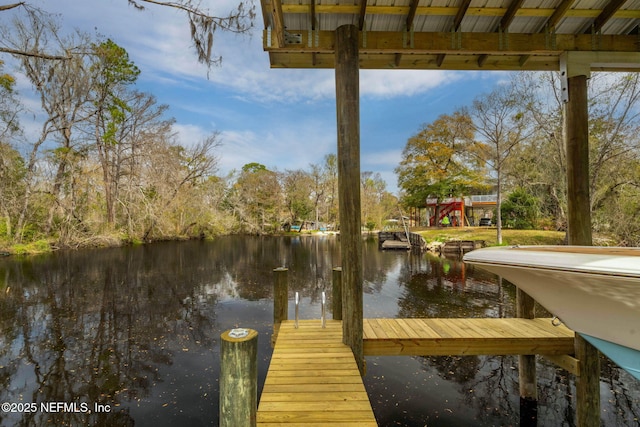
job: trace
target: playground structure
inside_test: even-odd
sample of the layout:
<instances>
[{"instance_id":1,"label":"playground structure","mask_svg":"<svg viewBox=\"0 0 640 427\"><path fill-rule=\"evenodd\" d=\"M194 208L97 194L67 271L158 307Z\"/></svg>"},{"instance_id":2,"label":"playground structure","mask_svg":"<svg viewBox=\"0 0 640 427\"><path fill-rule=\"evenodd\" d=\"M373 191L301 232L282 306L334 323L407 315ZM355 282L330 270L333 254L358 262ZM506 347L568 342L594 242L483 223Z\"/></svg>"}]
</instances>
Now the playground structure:
<instances>
[{"instance_id":1,"label":"playground structure","mask_svg":"<svg viewBox=\"0 0 640 427\"><path fill-rule=\"evenodd\" d=\"M474 195L463 197L452 197L441 200L438 203L438 198L426 198L427 217L429 226L438 226L443 224L443 218L448 217L448 225L453 226L465 226L477 225L477 219L484 217L491 217L496 206L497 199L497 195ZM436 211L439 205L439 212L436 220ZM418 222L420 216L418 211Z\"/></svg>"}]
</instances>

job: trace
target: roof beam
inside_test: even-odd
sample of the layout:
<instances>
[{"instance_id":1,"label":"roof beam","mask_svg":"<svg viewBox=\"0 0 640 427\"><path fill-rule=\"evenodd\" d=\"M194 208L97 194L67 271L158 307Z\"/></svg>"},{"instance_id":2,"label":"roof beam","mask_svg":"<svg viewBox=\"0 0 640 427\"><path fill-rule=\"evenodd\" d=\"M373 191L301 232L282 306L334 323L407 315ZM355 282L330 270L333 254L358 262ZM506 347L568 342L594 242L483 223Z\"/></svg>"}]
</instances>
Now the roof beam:
<instances>
[{"instance_id":1,"label":"roof beam","mask_svg":"<svg viewBox=\"0 0 640 427\"><path fill-rule=\"evenodd\" d=\"M515 17L517 12L520 8L524 2L524 0L512 0L506 12L503 16L499 24L498 28L495 29L494 32L507 32L510 25ZM478 61L478 67L482 68L488 57L488 55L484 54L479 56Z\"/></svg>"},{"instance_id":2,"label":"roof beam","mask_svg":"<svg viewBox=\"0 0 640 427\"><path fill-rule=\"evenodd\" d=\"M455 32L459 30L463 19L467 13L470 5L471 4L471 0L463 0L455 16L451 31Z\"/></svg>"},{"instance_id":3,"label":"roof beam","mask_svg":"<svg viewBox=\"0 0 640 427\"><path fill-rule=\"evenodd\" d=\"M414 20L416 15L419 2L419 0L411 0L409 11L407 15L406 22L406 27L407 31L410 31L413 25Z\"/></svg>"},{"instance_id":4,"label":"roof beam","mask_svg":"<svg viewBox=\"0 0 640 427\"><path fill-rule=\"evenodd\" d=\"M521 7L525 0L513 0L509 6L506 13L503 16L500 22L500 27L495 31L499 31L500 28L507 33L509 27L515 18L516 14Z\"/></svg>"},{"instance_id":5,"label":"roof beam","mask_svg":"<svg viewBox=\"0 0 640 427\"><path fill-rule=\"evenodd\" d=\"M555 31L555 27L557 26L561 19L565 17L571 6L575 0L563 0L558 6L550 17L546 22L544 27L539 31L542 32L546 27L551 31Z\"/></svg>"},{"instance_id":6,"label":"roof beam","mask_svg":"<svg viewBox=\"0 0 640 427\"><path fill-rule=\"evenodd\" d=\"M331 5L315 4L316 14L359 14L363 5ZM365 12L369 15L402 15L407 16L412 6L380 6L368 5ZM459 7L431 7L417 6L416 11L416 16L454 16L458 13ZM558 9L550 8L521 8L516 11L515 17L551 17ZM472 16L495 17L505 15L509 8L494 8L470 7L465 15ZM595 18L602 13L602 9L566 9L564 17L581 18ZM284 13L299 14L308 13L311 5L283 4L282 9ZM625 9L616 11L613 17L623 19L635 19L640 18L640 10L634 9Z\"/></svg>"},{"instance_id":7,"label":"roof beam","mask_svg":"<svg viewBox=\"0 0 640 427\"><path fill-rule=\"evenodd\" d=\"M563 0L557 7L555 11L539 30L538 33L548 33L550 34L555 33L555 29L558 24L565 16L567 12L571 6L576 0ZM527 61L530 57L530 55L523 55L520 59L520 63L523 67Z\"/></svg>"},{"instance_id":8,"label":"roof beam","mask_svg":"<svg viewBox=\"0 0 640 427\"><path fill-rule=\"evenodd\" d=\"M455 32L459 31L461 23L463 19L466 14L471 3L471 0L463 0L454 19L450 32ZM437 66L441 68L443 61L444 63L445 55L443 54L439 54L437 58Z\"/></svg>"},{"instance_id":9,"label":"roof beam","mask_svg":"<svg viewBox=\"0 0 640 427\"><path fill-rule=\"evenodd\" d=\"M611 0L605 7L595 20L591 26L585 30L585 33L591 33L595 34L600 32L602 28L614 15L627 0Z\"/></svg>"},{"instance_id":10,"label":"roof beam","mask_svg":"<svg viewBox=\"0 0 640 427\"><path fill-rule=\"evenodd\" d=\"M547 34L539 33L532 34L516 33L501 34L497 33L463 32L454 33L446 32L414 32L411 46L406 44L406 32L402 31L389 32L385 31L371 31L366 33L366 46L361 46L360 51L371 54L436 54L477 55L484 54L505 56L530 54L535 56L552 54L557 55L565 51L602 52L638 52L637 35L600 35L598 46L594 48L592 36L588 34L554 34L552 43ZM290 30L291 35L299 37L300 43L288 44L281 48L266 45L266 36L264 49L271 52L279 51L293 53L316 52L334 52L334 31L317 31L311 37L317 37L317 43L309 44L309 32L302 30Z\"/></svg>"},{"instance_id":11,"label":"roof beam","mask_svg":"<svg viewBox=\"0 0 640 427\"><path fill-rule=\"evenodd\" d=\"M285 46L284 21L282 5L280 0L271 0L271 10L273 21L275 36L277 47L281 47L281 48Z\"/></svg>"},{"instance_id":12,"label":"roof beam","mask_svg":"<svg viewBox=\"0 0 640 427\"><path fill-rule=\"evenodd\" d=\"M358 27L360 31L363 31L364 27L364 23L366 14L367 4L367 0L359 0L361 1L360 5L359 16L359 20ZM312 0L310 1L314 1L316 0Z\"/></svg>"},{"instance_id":13,"label":"roof beam","mask_svg":"<svg viewBox=\"0 0 640 427\"><path fill-rule=\"evenodd\" d=\"M316 18L315 1L317 0L311 0L310 7L310 13L311 25L311 29L314 30L316 29Z\"/></svg>"},{"instance_id":14,"label":"roof beam","mask_svg":"<svg viewBox=\"0 0 640 427\"><path fill-rule=\"evenodd\" d=\"M411 0L409 11L405 23L407 33L412 30L413 22L415 18L417 8L420 0ZM398 53L400 54L396 54L394 63L396 67L399 67L402 59L402 54Z\"/></svg>"}]
</instances>

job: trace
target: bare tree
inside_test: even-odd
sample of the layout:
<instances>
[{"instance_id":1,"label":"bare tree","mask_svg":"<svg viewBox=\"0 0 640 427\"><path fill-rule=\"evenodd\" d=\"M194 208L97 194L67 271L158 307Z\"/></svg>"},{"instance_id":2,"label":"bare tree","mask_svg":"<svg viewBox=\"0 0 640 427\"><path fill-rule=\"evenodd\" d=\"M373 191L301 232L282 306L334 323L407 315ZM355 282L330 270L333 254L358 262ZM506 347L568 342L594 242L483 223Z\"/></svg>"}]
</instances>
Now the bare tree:
<instances>
[{"instance_id":1,"label":"bare tree","mask_svg":"<svg viewBox=\"0 0 640 427\"><path fill-rule=\"evenodd\" d=\"M235 33L247 33L253 26L253 22L256 16L255 7L252 0L239 2L237 7L225 15L215 15L207 10L200 7L199 2L191 0L166 1L150 0L127 0L130 4L139 10L144 10L144 3L174 8L186 13L189 23L193 45L196 51L199 62L205 64L209 67L220 64L222 57L213 55L214 34L218 29Z\"/></svg>"},{"instance_id":2,"label":"bare tree","mask_svg":"<svg viewBox=\"0 0 640 427\"><path fill-rule=\"evenodd\" d=\"M25 222L30 211L29 205L36 181L36 166L40 158L40 150L43 143L52 135L63 130L71 119L73 107L63 105L64 91L73 93L74 89L65 87L61 80L67 79L61 69L56 69L57 62L52 62L47 58L37 55L18 55L25 73L36 91L41 95L41 106L48 116L42 124L39 137L30 146L26 160L25 191L21 210L16 224L14 239L19 242L22 238ZM64 42L59 38L57 23L51 19L46 19L38 12L29 11L25 19L15 19L11 31L3 29L3 42L14 46L18 52L40 52L44 50L59 51L64 51ZM64 102L75 102L68 99ZM51 98L55 92L55 99Z\"/></svg>"},{"instance_id":3,"label":"bare tree","mask_svg":"<svg viewBox=\"0 0 640 427\"><path fill-rule=\"evenodd\" d=\"M191 0L163 1L154 0L128 0L128 3L138 10L145 10L145 4L174 8L183 12L187 15L192 41L199 62L210 67L221 63L223 57L213 55L214 35L219 30L241 34L249 32L253 27L253 23L256 16L254 0L240 1L236 7L227 13L220 15L211 13L208 9L201 8L198 2ZM35 57L52 60L66 60L71 58L71 50L61 54L51 54L36 48L20 48L4 45L0 41L0 52L7 53L18 56ZM46 19L44 12L24 2L0 5L0 12L20 8L24 9L26 13L37 19Z\"/></svg>"},{"instance_id":4,"label":"bare tree","mask_svg":"<svg viewBox=\"0 0 640 427\"><path fill-rule=\"evenodd\" d=\"M526 118L526 112L518 102L517 95L513 85L499 87L490 93L477 97L473 103L472 114L476 131L480 136L480 142L485 144L486 148L485 152L487 164L492 168L495 173L497 196L496 217L498 245L502 243L501 199L503 172L507 161L517 146L527 140L533 133L533 129Z\"/></svg>"},{"instance_id":5,"label":"bare tree","mask_svg":"<svg viewBox=\"0 0 640 427\"><path fill-rule=\"evenodd\" d=\"M147 156L148 198L148 223L142 237L144 241L149 240L161 217L168 217L167 212L171 209L181 192L188 188L193 188L197 187L215 173L219 160L213 152L222 144L218 132L214 132L191 147L185 147L174 144L167 138L156 140Z\"/></svg>"},{"instance_id":6,"label":"bare tree","mask_svg":"<svg viewBox=\"0 0 640 427\"><path fill-rule=\"evenodd\" d=\"M24 2L14 3L15 4L0 5L0 12L20 8L25 12L26 18L14 17L14 26L0 26L0 52L7 53L19 57L37 58L57 61L71 59L71 55L70 51L65 51L58 53L53 53L47 49L53 47L47 44L39 44L35 39L31 44L12 36L16 25L22 25L26 22L29 22L38 28L50 27L53 21L48 14L37 8L31 6Z\"/></svg>"}]
</instances>

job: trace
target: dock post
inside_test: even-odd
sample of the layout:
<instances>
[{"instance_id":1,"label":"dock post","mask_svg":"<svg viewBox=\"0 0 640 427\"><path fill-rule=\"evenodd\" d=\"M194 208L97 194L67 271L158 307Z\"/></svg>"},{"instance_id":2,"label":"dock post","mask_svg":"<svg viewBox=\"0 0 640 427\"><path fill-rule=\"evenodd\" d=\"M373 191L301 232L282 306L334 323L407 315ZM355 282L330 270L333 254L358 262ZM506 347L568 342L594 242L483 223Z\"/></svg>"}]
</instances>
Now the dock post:
<instances>
[{"instance_id":1,"label":"dock post","mask_svg":"<svg viewBox=\"0 0 640 427\"><path fill-rule=\"evenodd\" d=\"M519 355L519 380L520 402L520 415L521 425L533 425L537 419L537 404L538 400L536 370L536 359L535 355ZM533 319L535 316L535 300L519 288L516 288L516 314L518 318Z\"/></svg>"},{"instance_id":2,"label":"dock post","mask_svg":"<svg viewBox=\"0 0 640 427\"><path fill-rule=\"evenodd\" d=\"M273 270L274 276L274 285L273 296L274 300L273 317L273 327L272 344L274 344L282 321L288 320L288 269L284 267L280 267Z\"/></svg>"},{"instance_id":3,"label":"dock post","mask_svg":"<svg viewBox=\"0 0 640 427\"><path fill-rule=\"evenodd\" d=\"M219 403L220 427L255 427L257 421L256 417L257 411L257 342L258 335L257 331L250 329L233 329L221 333L220 355L221 359L220 372L220 399Z\"/></svg>"},{"instance_id":4,"label":"dock post","mask_svg":"<svg viewBox=\"0 0 640 427\"><path fill-rule=\"evenodd\" d=\"M332 312L334 320L342 320L343 316L342 315L342 267L334 267L332 275Z\"/></svg>"},{"instance_id":5,"label":"dock post","mask_svg":"<svg viewBox=\"0 0 640 427\"><path fill-rule=\"evenodd\" d=\"M600 366L599 351L578 334L575 335L575 357L579 360L580 366L580 372L576 379L576 425L579 427L600 427Z\"/></svg>"},{"instance_id":6,"label":"dock post","mask_svg":"<svg viewBox=\"0 0 640 427\"><path fill-rule=\"evenodd\" d=\"M359 94L359 31L356 25L342 25L335 30L335 70L337 126L337 143L340 237L343 275L343 343L351 348L362 376L365 372L363 345L363 264L360 183L360 127Z\"/></svg>"}]
</instances>

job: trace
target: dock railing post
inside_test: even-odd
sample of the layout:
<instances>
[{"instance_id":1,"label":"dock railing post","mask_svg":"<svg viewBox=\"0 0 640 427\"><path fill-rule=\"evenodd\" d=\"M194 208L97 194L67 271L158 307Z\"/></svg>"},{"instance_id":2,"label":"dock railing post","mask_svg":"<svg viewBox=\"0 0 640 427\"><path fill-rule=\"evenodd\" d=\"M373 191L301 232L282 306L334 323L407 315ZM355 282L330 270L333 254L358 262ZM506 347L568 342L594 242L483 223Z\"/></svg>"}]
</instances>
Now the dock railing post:
<instances>
[{"instance_id":1,"label":"dock railing post","mask_svg":"<svg viewBox=\"0 0 640 427\"><path fill-rule=\"evenodd\" d=\"M537 403L538 399L536 371L536 359L535 355L519 355L519 380L520 402L520 413L521 425L534 425L531 423L537 420ZM535 316L535 300L517 287L516 292L516 314L518 318L533 319Z\"/></svg>"},{"instance_id":2,"label":"dock railing post","mask_svg":"<svg viewBox=\"0 0 640 427\"><path fill-rule=\"evenodd\" d=\"M257 331L250 329L233 329L221 333L220 355L221 359L220 372L220 398L219 405L220 427L256 427L257 418L257 347L258 335Z\"/></svg>"},{"instance_id":3,"label":"dock railing post","mask_svg":"<svg viewBox=\"0 0 640 427\"><path fill-rule=\"evenodd\" d=\"M274 276L274 287L273 296L274 300L273 317L273 327L272 344L274 344L282 321L288 320L288 269L284 267L280 267L273 270Z\"/></svg>"},{"instance_id":4,"label":"dock railing post","mask_svg":"<svg viewBox=\"0 0 640 427\"><path fill-rule=\"evenodd\" d=\"M334 267L332 274L332 314L334 320L342 320L342 267Z\"/></svg>"}]
</instances>

